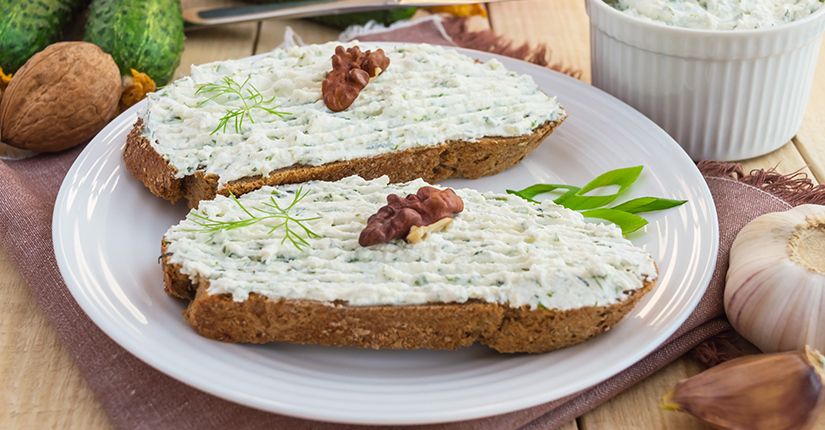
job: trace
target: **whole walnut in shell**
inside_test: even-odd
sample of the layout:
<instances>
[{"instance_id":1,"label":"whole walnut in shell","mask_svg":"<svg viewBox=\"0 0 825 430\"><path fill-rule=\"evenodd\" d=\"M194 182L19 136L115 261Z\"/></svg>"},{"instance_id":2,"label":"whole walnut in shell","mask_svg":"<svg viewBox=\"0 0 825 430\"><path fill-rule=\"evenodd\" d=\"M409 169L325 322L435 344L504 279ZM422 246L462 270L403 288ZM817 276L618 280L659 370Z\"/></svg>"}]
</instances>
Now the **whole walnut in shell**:
<instances>
[{"instance_id":1,"label":"whole walnut in shell","mask_svg":"<svg viewBox=\"0 0 825 430\"><path fill-rule=\"evenodd\" d=\"M29 59L12 78L0 103L0 141L19 148L44 152L55 152L75 146L93 137L115 116L121 94L121 78L119 70L112 57L93 44L84 42L64 42L50 45Z\"/></svg>"}]
</instances>

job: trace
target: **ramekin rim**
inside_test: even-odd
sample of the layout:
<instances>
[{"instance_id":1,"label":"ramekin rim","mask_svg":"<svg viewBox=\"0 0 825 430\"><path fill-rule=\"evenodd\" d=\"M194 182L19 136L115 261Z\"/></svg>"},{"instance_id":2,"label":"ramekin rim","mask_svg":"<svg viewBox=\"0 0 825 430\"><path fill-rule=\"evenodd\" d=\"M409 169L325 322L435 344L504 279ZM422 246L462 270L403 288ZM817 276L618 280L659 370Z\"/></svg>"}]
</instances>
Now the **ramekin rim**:
<instances>
[{"instance_id":1,"label":"ramekin rim","mask_svg":"<svg viewBox=\"0 0 825 430\"><path fill-rule=\"evenodd\" d=\"M825 15L825 4L813 13L806 17L789 23L777 26L757 29L735 30L696 29L692 28L672 26L665 23L654 20L647 20L627 14L620 11L603 0L584 0L590 4L597 4L597 7L608 10L613 16L633 23L633 25L641 25L648 28L659 29L676 33L710 36L729 37L740 37L743 35L761 35L775 32L790 31L792 28L802 26L812 21L819 19L821 15Z\"/></svg>"}]
</instances>

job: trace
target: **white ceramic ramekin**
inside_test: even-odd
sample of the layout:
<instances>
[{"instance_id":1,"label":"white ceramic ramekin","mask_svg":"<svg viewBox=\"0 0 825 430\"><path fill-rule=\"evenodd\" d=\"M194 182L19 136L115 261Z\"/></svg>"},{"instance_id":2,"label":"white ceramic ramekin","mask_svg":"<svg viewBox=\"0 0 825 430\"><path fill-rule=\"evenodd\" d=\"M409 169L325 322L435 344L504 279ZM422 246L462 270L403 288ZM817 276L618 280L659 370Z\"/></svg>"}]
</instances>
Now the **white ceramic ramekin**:
<instances>
[{"instance_id":1,"label":"white ceramic ramekin","mask_svg":"<svg viewBox=\"0 0 825 430\"><path fill-rule=\"evenodd\" d=\"M590 23L592 84L629 104L653 120L672 136L693 159L738 160L766 154L780 147L792 138L801 124L809 95L825 24L825 6L808 17L785 25L764 29L733 31L685 29L647 21L624 14L601 0L586 0Z\"/></svg>"}]
</instances>

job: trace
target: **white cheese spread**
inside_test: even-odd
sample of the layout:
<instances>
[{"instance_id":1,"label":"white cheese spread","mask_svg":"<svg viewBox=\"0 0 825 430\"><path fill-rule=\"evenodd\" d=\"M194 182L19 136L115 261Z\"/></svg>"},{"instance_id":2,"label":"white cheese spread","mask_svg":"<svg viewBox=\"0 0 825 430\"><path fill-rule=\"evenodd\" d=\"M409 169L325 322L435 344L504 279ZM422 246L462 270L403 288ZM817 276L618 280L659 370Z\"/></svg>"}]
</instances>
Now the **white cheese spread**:
<instances>
[{"instance_id":1,"label":"white cheese spread","mask_svg":"<svg viewBox=\"0 0 825 430\"><path fill-rule=\"evenodd\" d=\"M582 215L548 201L535 204L514 196L479 192L468 189L454 190L464 201L464 211L454 215L454 221L443 231L432 233L420 243L413 244L400 240L364 248L357 243L368 217L385 205L388 193L405 196L428 184L420 180L404 184L389 185L387 176L369 182L355 176L336 182L310 182L305 184L262 188L239 199L247 210L258 215L272 197L282 209L290 204L299 188L309 193L288 212L291 217L310 220L302 223L320 238L309 238L299 226L290 223L290 229L305 238L310 245L298 248L285 238L285 228L271 229L283 220L273 219L246 227L214 232L203 231L194 213L216 221L237 221L251 218L232 199L219 196L213 201L201 201L199 208L165 234L171 264L182 263L181 272L194 280L208 279L210 294L231 294L235 301L244 301L252 291L274 299L307 299L330 303L339 299L353 306L422 304L436 302L463 302L474 299L517 307L566 309L613 304L658 276L651 255L624 239L618 226L584 222Z\"/></svg>"},{"instance_id":2,"label":"white cheese spread","mask_svg":"<svg viewBox=\"0 0 825 430\"><path fill-rule=\"evenodd\" d=\"M773 27L792 22L807 17L821 8L824 3L820 0L616 0L615 7L627 14L648 20L656 21L673 26L698 29L729 30L743 30Z\"/></svg>"},{"instance_id":3,"label":"white cheese spread","mask_svg":"<svg viewBox=\"0 0 825 430\"><path fill-rule=\"evenodd\" d=\"M530 76L520 76L507 70L496 59L481 64L455 51L428 45L400 45L383 48L391 63L387 70L372 81L349 108L341 112L331 112L322 100L321 83L331 68L331 59L338 42L275 51L263 58L253 61L227 61L192 67L191 74L150 95L148 103L139 113L145 124L144 135L156 151L177 170L176 177L181 178L199 170L218 175L220 184L244 177L267 174L273 170L298 164L315 165L367 157L455 140L473 141L482 137L526 135L543 123L561 120L567 115L554 98L543 93ZM288 113L283 118L259 108L250 109L237 134L234 120L229 121L224 131L220 123L230 110L243 108L243 100L236 95L222 95L205 103L215 93L195 94L205 84L225 84L225 77L244 87L241 92L249 99L251 90L259 91L265 107ZM364 50L378 47L357 43Z\"/></svg>"}]
</instances>

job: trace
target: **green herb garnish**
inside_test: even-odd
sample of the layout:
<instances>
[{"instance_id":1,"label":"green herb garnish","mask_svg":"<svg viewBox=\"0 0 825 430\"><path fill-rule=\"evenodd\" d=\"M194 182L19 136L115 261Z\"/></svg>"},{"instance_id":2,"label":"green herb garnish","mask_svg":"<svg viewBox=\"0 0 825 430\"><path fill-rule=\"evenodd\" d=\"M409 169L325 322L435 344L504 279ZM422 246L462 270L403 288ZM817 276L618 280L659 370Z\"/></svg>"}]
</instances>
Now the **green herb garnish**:
<instances>
[{"instance_id":1,"label":"green herb garnish","mask_svg":"<svg viewBox=\"0 0 825 430\"><path fill-rule=\"evenodd\" d=\"M201 107L206 103L224 95L237 95L242 102L244 106L228 110L225 116L221 118L218 126L209 134L212 135L221 129L225 134L228 123L233 120L236 133L240 134L242 129L243 122L245 117L249 118L250 122L255 123L251 113L252 109L260 109L282 118L291 113L285 112L279 112L274 110L280 106L269 108L262 105L273 103L275 97L266 101L258 90L250 83L246 91L249 96L243 96L244 88L250 80L250 76L240 85L230 77L223 77L223 84L205 84L199 87L195 94L213 94L211 97L198 103L197 107Z\"/></svg>"},{"instance_id":2,"label":"green herb garnish","mask_svg":"<svg viewBox=\"0 0 825 430\"><path fill-rule=\"evenodd\" d=\"M281 242L283 245L288 239L299 251L304 246L308 246L309 242L289 226L291 221L306 232L307 239L321 237L303 224L303 222L318 219L322 217L305 218L301 219L290 216L288 212L310 192L308 191L302 195L302 186L297 192L291 204L285 208L281 208L273 196L270 196L270 201L262 204L270 209L251 208L266 215L258 217L245 208L230 190L230 196L235 202L250 218L236 221L218 221L194 212L190 214L197 219L189 219L204 228L185 230L185 231L208 232L214 232L230 230L249 226L271 219L284 220L270 228L268 235L281 227L285 228L285 235Z\"/></svg>"},{"instance_id":3,"label":"green herb garnish","mask_svg":"<svg viewBox=\"0 0 825 430\"><path fill-rule=\"evenodd\" d=\"M657 211L679 206L687 201L679 200L674 200L661 198L647 197L642 197L628 201L613 207L613 209L622 211L634 214L639 213Z\"/></svg>"},{"instance_id":4,"label":"green herb garnish","mask_svg":"<svg viewBox=\"0 0 825 430\"><path fill-rule=\"evenodd\" d=\"M595 218L609 221L619 226L622 230L622 234L627 234L635 231L643 227L648 224L648 221L637 215L612 208L600 208L580 212L587 218Z\"/></svg>"},{"instance_id":5,"label":"green herb garnish","mask_svg":"<svg viewBox=\"0 0 825 430\"><path fill-rule=\"evenodd\" d=\"M675 200L651 197L644 197L633 199L610 208L603 207L614 201L632 185L638 178L644 166L637 166L628 168L618 169L607 172L599 176L581 188L564 184L537 184L519 191L505 190L510 194L516 195L534 203L539 203L533 198L540 194L561 190L567 190L560 196L552 201L569 209L580 211L584 217L607 220L619 226L624 234L633 232L648 224L646 220L636 215L638 213L662 210L682 205L687 200ZM619 186L619 190L612 194L599 196L586 196L587 193L606 186Z\"/></svg>"}]
</instances>

